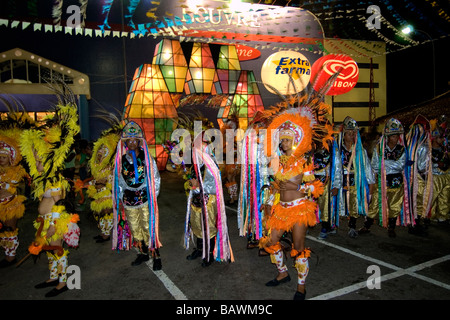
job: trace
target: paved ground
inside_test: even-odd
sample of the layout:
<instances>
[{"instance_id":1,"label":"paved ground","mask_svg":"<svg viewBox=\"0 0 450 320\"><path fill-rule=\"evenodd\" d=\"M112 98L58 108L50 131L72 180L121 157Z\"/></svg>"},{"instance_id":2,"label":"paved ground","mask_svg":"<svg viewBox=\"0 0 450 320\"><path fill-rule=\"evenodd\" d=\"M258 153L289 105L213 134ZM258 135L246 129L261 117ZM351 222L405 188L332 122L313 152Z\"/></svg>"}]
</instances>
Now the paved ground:
<instances>
[{"instance_id":1,"label":"paved ground","mask_svg":"<svg viewBox=\"0 0 450 320\"><path fill-rule=\"evenodd\" d=\"M161 250L163 269L154 273L151 262L137 267L130 266L136 255L136 251L120 252L112 251L110 243L97 244L92 238L98 233L96 225L87 212L80 212L82 237L79 249L70 249L69 264L79 267L81 288L70 290L56 298L62 300L174 300L207 301L218 300L232 302L258 301L266 304L270 301L291 300L296 287L296 272L290 259L288 265L292 281L273 288L265 287L264 283L276 276L276 270L268 257L259 257L256 249L246 249L246 239L238 236L236 208L227 207L229 230L236 263L214 263L208 268L201 267L201 261L189 261L185 258L191 251L186 252L182 246L186 201L182 180L174 173L162 172L162 190L159 198L160 214L160 232L163 245ZM307 298L311 300L450 300L450 226L433 223L428 227L428 236L421 237L409 235L406 228L397 227L397 238L388 238L386 229L375 226L370 234L351 239L347 235L346 222L343 218L339 232L324 241L317 240L320 227L310 228L306 243L314 252L310 261L310 271L307 281ZM47 257L42 254L35 264L30 257L19 268L11 267L0 270L0 300L45 300L44 295L49 289L35 289L34 285L48 278ZM21 244L18 251L19 260L25 256L35 233L31 222L36 216L35 203L30 202L26 216L19 223ZM379 271L380 283L368 281L379 288L368 289L367 280L377 274L371 268ZM358 222L358 228L362 223L362 217Z\"/></svg>"}]
</instances>

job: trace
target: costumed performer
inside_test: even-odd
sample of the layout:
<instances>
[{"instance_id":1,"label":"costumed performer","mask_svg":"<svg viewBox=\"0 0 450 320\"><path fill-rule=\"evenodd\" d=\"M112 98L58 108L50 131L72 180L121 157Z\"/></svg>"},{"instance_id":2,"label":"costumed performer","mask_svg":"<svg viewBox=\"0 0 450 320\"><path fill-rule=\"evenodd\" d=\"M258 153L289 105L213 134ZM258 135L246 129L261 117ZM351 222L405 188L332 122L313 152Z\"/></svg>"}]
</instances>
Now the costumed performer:
<instances>
[{"instance_id":1,"label":"costumed performer","mask_svg":"<svg viewBox=\"0 0 450 320\"><path fill-rule=\"evenodd\" d=\"M440 222L448 222L450 218L449 215L450 211L449 207L450 199L450 157L448 151L448 136L449 132L447 120L445 116L441 116L437 119L430 120L432 139L432 162L433 184L433 193L430 219Z\"/></svg>"},{"instance_id":2,"label":"costumed performer","mask_svg":"<svg viewBox=\"0 0 450 320\"><path fill-rule=\"evenodd\" d=\"M209 266L213 260L220 261L229 261L234 262L233 254L229 239L226 212L223 194L221 174L218 166L213 154L208 145L208 138L203 131L194 138L192 150L192 166L188 177L190 189L187 201L187 210L185 223L184 246L187 251L189 248L190 239L197 238L196 247L192 253L187 259L192 260L202 256L202 266Z\"/></svg>"},{"instance_id":3,"label":"costumed performer","mask_svg":"<svg viewBox=\"0 0 450 320\"><path fill-rule=\"evenodd\" d=\"M267 129L268 156L272 156L273 141L279 145L278 152L279 157L275 157L272 161L276 186L279 196L279 202L272 207L272 214L266 221L267 236L260 240L260 246L270 254L272 263L276 265L278 272L276 278L266 283L266 286L276 286L282 283L290 281L288 269L283 260L284 254L279 240L285 232L292 232L293 246L290 255L294 260L298 275L297 284L297 290L294 296L294 300L305 300L305 283L309 270L308 259L311 251L305 247L305 238L308 227L316 225L318 221L316 214L317 205L313 198L318 198L323 192L323 183L315 179L314 172L313 149L313 126L316 121L309 107L299 107L287 110L274 118Z\"/></svg>"},{"instance_id":4,"label":"costumed performer","mask_svg":"<svg viewBox=\"0 0 450 320\"><path fill-rule=\"evenodd\" d=\"M375 178L367 152L362 144L357 122L352 117L345 117L337 140L341 159L342 168L340 171L342 175L340 178L342 185L337 195L337 210L340 216L346 216L350 219L348 225L349 229L348 236L355 239L358 235L356 229L356 223L359 216L367 217L370 198L370 188L374 189Z\"/></svg>"},{"instance_id":5,"label":"costumed performer","mask_svg":"<svg viewBox=\"0 0 450 320\"><path fill-rule=\"evenodd\" d=\"M369 207L369 211L364 226L368 232L375 219L378 215L379 224L388 229L388 237L396 237L395 228L397 224L406 225L410 223L409 218L409 214L402 214L409 212L408 193L409 186L407 185L405 171L407 157L404 142L404 127L398 119L390 118L386 123L381 137L377 145L374 149L371 164L374 171L377 175L378 181L371 196L371 201Z\"/></svg>"},{"instance_id":6,"label":"costumed performer","mask_svg":"<svg viewBox=\"0 0 450 320\"><path fill-rule=\"evenodd\" d=\"M63 248L63 242L70 247L78 247L80 230L77 224L79 215L67 213L63 198L70 187L69 183L62 175L65 163L65 159L74 141L74 137L79 131L77 109L75 103L57 104L54 114L45 119L45 124L36 129L25 130L21 135L21 147L22 153L28 165L33 182L33 189L32 193L35 199L39 199L38 216L34 224L37 231L35 240L29 247L30 254L37 255L42 251L46 251L50 273L50 278L34 287L39 288L55 287L44 296L49 297L54 297L68 290L66 283L69 251Z\"/></svg>"},{"instance_id":7,"label":"costumed performer","mask_svg":"<svg viewBox=\"0 0 450 320\"><path fill-rule=\"evenodd\" d=\"M0 268L8 267L16 263L16 252L19 245L19 240L17 224L18 220L22 218L25 211L25 207L24 203L27 199L24 195L19 193L18 187L21 182L30 179L28 174L20 163L22 157L17 139L20 137L21 131L19 128L0 129L0 245L5 251L5 258L0 263Z\"/></svg>"},{"instance_id":8,"label":"costumed performer","mask_svg":"<svg viewBox=\"0 0 450 320\"><path fill-rule=\"evenodd\" d=\"M92 199L90 204L91 210L96 221L101 234L94 237L97 243L102 243L110 240L111 232L114 224L113 213L112 190L112 184L114 168L114 158L117 145L120 138L121 130L111 128L104 132L96 142L94 142L92 155L88 163L93 179L89 181L89 186L87 190L87 195Z\"/></svg>"},{"instance_id":9,"label":"costumed performer","mask_svg":"<svg viewBox=\"0 0 450 320\"><path fill-rule=\"evenodd\" d=\"M113 192L112 196L113 202L114 224L112 237L113 250L129 250L132 244L139 248L139 253L136 259L132 262L132 266L137 266L149 260L149 249L152 254L153 270L162 270L162 264L159 249L162 245L160 241L159 230L159 212L157 200L160 190L161 178L154 158L150 155L144 133L139 125L133 121L129 121L123 128L121 136L117 146L114 169Z\"/></svg>"}]
</instances>

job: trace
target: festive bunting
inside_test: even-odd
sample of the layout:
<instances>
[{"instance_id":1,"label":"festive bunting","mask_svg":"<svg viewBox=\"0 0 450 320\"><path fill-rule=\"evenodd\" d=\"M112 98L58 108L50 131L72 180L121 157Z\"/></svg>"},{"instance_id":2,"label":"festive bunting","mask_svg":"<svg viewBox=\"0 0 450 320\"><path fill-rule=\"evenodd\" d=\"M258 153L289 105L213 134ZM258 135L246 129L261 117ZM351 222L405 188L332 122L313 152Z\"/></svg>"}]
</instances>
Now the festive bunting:
<instances>
[{"instance_id":1,"label":"festive bunting","mask_svg":"<svg viewBox=\"0 0 450 320\"><path fill-rule=\"evenodd\" d=\"M235 20L239 14L248 10L243 7L241 11L225 12L225 8L219 13L210 13L209 6L207 11L198 11L198 14L180 14L178 7L155 16L161 2L155 1L141 5L142 1L131 0L124 6L123 17L130 30L112 30L108 20L114 4L115 11L120 6L112 0L102 0L97 4L100 17L98 29L94 29L96 38L100 36L97 30L101 31L103 37L126 37L132 39L148 36L159 37L180 37L180 41L212 42L221 39L232 45L242 40L246 45L262 48L270 47L273 51L288 48L294 51L307 51L319 54L338 53L342 52L325 52L317 41L312 45L306 46L304 42L301 48L290 45L290 38L297 39L301 37L309 38L314 27L300 13L308 9L324 22L336 20L350 20L359 23L349 30L346 26L337 31L338 24L328 26L335 33L340 32L339 38L351 39L367 37L366 25L368 17L366 2L346 3L334 2L331 6L327 0L307 1L302 4L302 9L286 7L261 6L255 5L253 12L261 17L260 28L243 28L236 33L236 25L246 26L244 21ZM391 0L381 0L380 5L383 15L379 16L381 28L371 30L372 36L387 44L387 53L399 51L428 41L418 41L402 33L400 28L407 23L406 13L411 12L419 20L421 25L429 28L432 38L448 36L448 32L442 28L443 23L450 21L449 11L437 1L425 0L423 6L407 0L402 0L402 11L396 11L397 7ZM92 29L84 29L89 1L85 0L74 1L79 9L81 30L62 29L63 19L66 7L62 0L53 0L50 5L53 25L6 19L0 20L0 26L26 29L32 24L33 31L56 32L65 31L65 35L81 35L92 37ZM366 48L350 40L353 53L345 52L349 55L359 57L375 57L386 53ZM134 25L133 18L141 7L146 8L149 22ZM37 0L27 2L27 15L37 18L40 7ZM5 6L10 12L7 16L13 16L18 8L9 4ZM258 42L254 37L263 37L267 45ZM277 37L283 38L283 43L274 42ZM304 28L293 27L300 21ZM219 10L220 7L213 7L212 10ZM357 8L349 8L350 4ZM88 18L96 15L91 13ZM289 33L295 33L293 38ZM108 33L108 30L117 32Z\"/></svg>"}]
</instances>

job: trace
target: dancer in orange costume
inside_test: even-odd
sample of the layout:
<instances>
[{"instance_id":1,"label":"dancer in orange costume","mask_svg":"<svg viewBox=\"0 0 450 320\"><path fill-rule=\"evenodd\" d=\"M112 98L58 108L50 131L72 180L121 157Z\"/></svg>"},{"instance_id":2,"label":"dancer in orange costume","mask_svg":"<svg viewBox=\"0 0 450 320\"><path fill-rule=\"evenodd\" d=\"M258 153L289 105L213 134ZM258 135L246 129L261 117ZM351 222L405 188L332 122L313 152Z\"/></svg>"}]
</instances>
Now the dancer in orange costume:
<instances>
[{"instance_id":1,"label":"dancer in orange costume","mask_svg":"<svg viewBox=\"0 0 450 320\"><path fill-rule=\"evenodd\" d=\"M278 272L276 278L266 283L266 286L276 286L282 283L290 281L287 267L283 260L283 252L280 240L285 231L292 232L293 246L290 255L295 261L295 266L298 275L297 290L294 296L294 300L304 300L306 294L305 283L309 270L308 259L311 251L305 247L306 234L308 227L314 226L318 221L316 214L317 205L314 199L318 198L323 192L323 183L314 178L313 144L314 126L318 124L310 109L305 106L290 109L275 117L268 127L268 137L267 142L270 154L273 142L279 142L278 154L273 158L271 167L274 172L275 184L279 197L279 203L273 203L271 216L267 218L266 227L269 234L260 241L260 245L270 254L272 263L276 265ZM331 131L328 137L331 138Z\"/></svg>"}]
</instances>

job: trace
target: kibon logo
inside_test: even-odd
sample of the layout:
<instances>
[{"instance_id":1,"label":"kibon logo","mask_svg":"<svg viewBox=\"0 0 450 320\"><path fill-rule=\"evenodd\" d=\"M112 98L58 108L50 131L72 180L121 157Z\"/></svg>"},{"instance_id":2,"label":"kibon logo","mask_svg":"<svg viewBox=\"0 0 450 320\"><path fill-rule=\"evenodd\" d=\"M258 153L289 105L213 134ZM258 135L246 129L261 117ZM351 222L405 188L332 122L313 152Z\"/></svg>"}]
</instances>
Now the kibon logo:
<instances>
[{"instance_id":1,"label":"kibon logo","mask_svg":"<svg viewBox=\"0 0 450 320\"><path fill-rule=\"evenodd\" d=\"M269 56L264 63L261 70L261 78L267 90L277 95L277 91L283 94L294 94L303 91L308 84L311 76L311 65L307 58L300 53L293 51L280 51Z\"/></svg>"},{"instance_id":2,"label":"kibon logo","mask_svg":"<svg viewBox=\"0 0 450 320\"><path fill-rule=\"evenodd\" d=\"M314 62L312 69L311 81L314 85L314 89L317 90L323 86L332 76L336 77L331 87L327 93L327 95L338 95L346 93L355 87L359 76L359 69L357 63L351 58L343 54L337 55L331 54L323 57Z\"/></svg>"}]
</instances>

